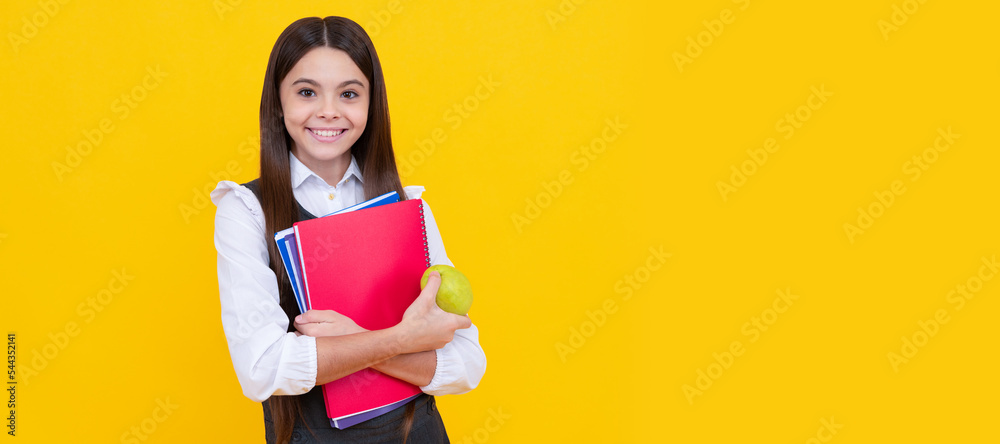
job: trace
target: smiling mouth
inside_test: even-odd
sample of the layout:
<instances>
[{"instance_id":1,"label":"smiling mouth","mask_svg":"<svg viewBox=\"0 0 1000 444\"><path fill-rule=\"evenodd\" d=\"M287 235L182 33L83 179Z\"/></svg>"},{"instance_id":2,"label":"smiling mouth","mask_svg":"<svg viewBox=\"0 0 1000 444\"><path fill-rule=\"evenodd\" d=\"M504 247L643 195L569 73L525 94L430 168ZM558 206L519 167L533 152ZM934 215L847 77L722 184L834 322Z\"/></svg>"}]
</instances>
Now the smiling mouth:
<instances>
[{"instance_id":1,"label":"smiling mouth","mask_svg":"<svg viewBox=\"0 0 1000 444\"><path fill-rule=\"evenodd\" d=\"M328 130L312 129L308 129L315 134L322 137L332 137L337 136L341 134L346 131L346 129L332 130Z\"/></svg>"}]
</instances>

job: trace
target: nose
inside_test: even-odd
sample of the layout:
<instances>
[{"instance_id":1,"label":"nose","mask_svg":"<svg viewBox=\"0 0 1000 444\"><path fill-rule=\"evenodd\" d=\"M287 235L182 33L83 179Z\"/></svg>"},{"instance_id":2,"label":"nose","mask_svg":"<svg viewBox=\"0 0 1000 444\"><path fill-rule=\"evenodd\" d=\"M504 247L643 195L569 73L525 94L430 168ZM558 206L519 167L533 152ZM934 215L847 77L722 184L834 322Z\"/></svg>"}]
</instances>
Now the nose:
<instances>
[{"instance_id":1,"label":"nose","mask_svg":"<svg viewBox=\"0 0 1000 444\"><path fill-rule=\"evenodd\" d=\"M335 119L340 117L340 112L336 98L329 97L323 100L318 111L317 117L324 119Z\"/></svg>"}]
</instances>

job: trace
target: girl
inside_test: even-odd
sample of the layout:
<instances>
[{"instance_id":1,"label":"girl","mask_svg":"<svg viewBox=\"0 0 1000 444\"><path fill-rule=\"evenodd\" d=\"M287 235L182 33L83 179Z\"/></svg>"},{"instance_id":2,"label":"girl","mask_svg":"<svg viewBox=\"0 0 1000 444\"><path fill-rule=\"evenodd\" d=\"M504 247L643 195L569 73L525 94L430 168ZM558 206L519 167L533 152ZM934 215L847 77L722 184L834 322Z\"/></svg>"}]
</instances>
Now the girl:
<instances>
[{"instance_id":1,"label":"girl","mask_svg":"<svg viewBox=\"0 0 1000 444\"><path fill-rule=\"evenodd\" d=\"M367 332L348 318L333 311L311 310L299 316L290 283L273 240L273 234L299 221L328 213L395 190L402 200L420 197L424 187L401 185L392 150L386 90L379 60L369 37L357 23L343 17L302 18L285 29L273 47L266 70L260 108L260 178L242 185L222 180L210 196L217 207L215 232L223 327L238 380L246 397L263 404L266 442L449 442L432 395L464 393L476 387L485 372L486 359L478 340L478 331L469 318L444 312L436 306L435 295L441 279L436 272L396 327ZM343 430L332 428L326 415L321 385L368 367L419 386L424 393L402 408ZM424 203L429 252L432 264L450 264L430 208Z\"/></svg>"}]
</instances>

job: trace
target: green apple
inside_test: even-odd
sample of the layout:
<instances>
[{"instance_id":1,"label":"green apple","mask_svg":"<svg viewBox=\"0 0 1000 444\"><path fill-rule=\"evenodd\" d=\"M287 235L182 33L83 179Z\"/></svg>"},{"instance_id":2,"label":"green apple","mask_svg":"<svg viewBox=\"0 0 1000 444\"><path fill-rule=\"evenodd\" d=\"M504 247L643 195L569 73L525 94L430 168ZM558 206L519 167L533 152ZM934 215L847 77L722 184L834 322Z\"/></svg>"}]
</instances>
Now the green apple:
<instances>
[{"instance_id":1,"label":"green apple","mask_svg":"<svg viewBox=\"0 0 1000 444\"><path fill-rule=\"evenodd\" d=\"M453 267L442 264L430 266L424 273L421 279L420 288L423 289L426 285L431 272L438 271L441 277L441 284L436 296L437 305L443 310L454 314L463 315L467 314L471 306L473 298L470 282L463 273Z\"/></svg>"}]
</instances>

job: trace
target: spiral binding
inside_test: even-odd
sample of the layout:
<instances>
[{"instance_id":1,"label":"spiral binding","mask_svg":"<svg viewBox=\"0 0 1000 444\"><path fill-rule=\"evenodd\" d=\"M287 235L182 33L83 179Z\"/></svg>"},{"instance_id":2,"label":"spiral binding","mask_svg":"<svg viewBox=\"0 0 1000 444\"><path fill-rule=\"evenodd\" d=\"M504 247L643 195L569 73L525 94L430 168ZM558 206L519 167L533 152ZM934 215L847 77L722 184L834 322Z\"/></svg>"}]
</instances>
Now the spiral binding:
<instances>
[{"instance_id":1,"label":"spiral binding","mask_svg":"<svg viewBox=\"0 0 1000 444\"><path fill-rule=\"evenodd\" d=\"M420 214L420 218L421 228L423 240L423 246L425 258L426 267L430 267L431 265L428 246L426 226L422 202L418 206Z\"/></svg>"}]
</instances>

